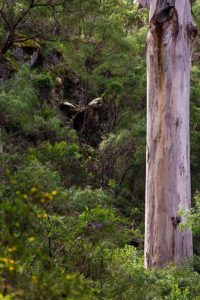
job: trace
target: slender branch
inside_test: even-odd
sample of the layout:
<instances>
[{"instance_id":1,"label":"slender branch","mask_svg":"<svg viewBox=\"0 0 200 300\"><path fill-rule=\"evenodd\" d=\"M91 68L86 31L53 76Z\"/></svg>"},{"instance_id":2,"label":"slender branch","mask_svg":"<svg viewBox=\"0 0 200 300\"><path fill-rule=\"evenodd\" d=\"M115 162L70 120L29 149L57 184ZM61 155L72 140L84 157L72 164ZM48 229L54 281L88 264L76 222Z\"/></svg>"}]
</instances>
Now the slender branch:
<instances>
[{"instance_id":1,"label":"slender branch","mask_svg":"<svg viewBox=\"0 0 200 300\"><path fill-rule=\"evenodd\" d=\"M21 38L17 40L15 40L14 39L13 44L20 42L19 43L27 41L32 40L39 37L39 34L33 36L32 37L22 38Z\"/></svg>"},{"instance_id":2,"label":"slender branch","mask_svg":"<svg viewBox=\"0 0 200 300\"><path fill-rule=\"evenodd\" d=\"M5 15L4 14L3 10L1 8L0 13L0 15L4 21L10 31L12 29Z\"/></svg>"},{"instance_id":3,"label":"slender branch","mask_svg":"<svg viewBox=\"0 0 200 300\"><path fill-rule=\"evenodd\" d=\"M127 168L126 169L123 174L120 180L120 184L122 184L126 176L130 169L131 170L135 165L136 164L132 164Z\"/></svg>"}]
</instances>

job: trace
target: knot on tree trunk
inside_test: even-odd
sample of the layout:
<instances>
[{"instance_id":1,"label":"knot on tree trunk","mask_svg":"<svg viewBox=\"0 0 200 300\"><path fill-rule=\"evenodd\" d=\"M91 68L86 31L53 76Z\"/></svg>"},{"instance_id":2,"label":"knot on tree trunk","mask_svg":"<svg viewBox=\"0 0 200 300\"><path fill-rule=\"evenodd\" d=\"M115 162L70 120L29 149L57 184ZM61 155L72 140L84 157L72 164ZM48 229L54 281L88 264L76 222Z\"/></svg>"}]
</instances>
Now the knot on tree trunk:
<instances>
[{"instance_id":1,"label":"knot on tree trunk","mask_svg":"<svg viewBox=\"0 0 200 300\"><path fill-rule=\"evenodd\" d=\"M189 23L187 26L187 32L189 37L192 37L192 39L196 39L195 38L198 33L197 27L192 23Z\"/></svg>"},{"instance_id":2,"label":"knot on tree trunk","mask_svg":"<svg viewBox=\"0 0 200 300\"><path fill-rule=\"evenodd\" d=\"M151 22L159 24L159 25L164 23L171 19L173 17L175 10L175 0L168 0L162 1L164 0L158 0L157 3L155 11L152 18L150 22Z\"/></svg>"},{"instance_id":3,"label":"knot on tree trunk","mask_svg":"<svg viewBox=\"0 0 200 300\"><path fill-rule=\"evenodd\" d=\"M156 22L160 24L164 23L170 19L171 19L174 13L174 6L170 5L170 6L165 7L156 13L155 18Z\"/></svg>"},{"instance_id":4,"label":"knot on tree trunk","mask_svg":"<svg viewBox=\"0 0 200 300\"><path fill-rule=\"evenodd\" d=\"M178 227L176 226L182 222L180 221L182 221L180 216L175 216L177 217L172 217L172 223L175 228Z\"/></svg>"}]
</instances>

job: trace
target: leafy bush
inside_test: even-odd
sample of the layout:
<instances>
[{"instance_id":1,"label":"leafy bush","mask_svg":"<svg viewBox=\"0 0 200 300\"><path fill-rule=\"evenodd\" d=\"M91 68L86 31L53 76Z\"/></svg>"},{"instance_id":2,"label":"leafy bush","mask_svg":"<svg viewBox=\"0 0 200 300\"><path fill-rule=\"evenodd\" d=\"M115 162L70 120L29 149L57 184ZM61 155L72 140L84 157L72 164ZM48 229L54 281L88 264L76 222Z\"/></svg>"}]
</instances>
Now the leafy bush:
<instances>
[{"instance_id":1,"label":"leafy bush","mask_svg":"<svg viewBox=\"0 0 200 300\"><path fill-rule=\"evenodd\" d=\"M72 185L82 184L82 182L86 181L88 175L86 166L82 152L80 148L77 143L72 143L68 144L67 142L63 141L59 143L50 144L49 142L42 143L37 150L33 148L29 148L29 159L34 159L34 158L38 159L41 163L45 164L46 163L50 164L52 169L57 171L60 175L62 179L63 184L68 187Z\"/></svg>"},{"instance_id":2,"label":"leafy bush","mask_svg":"<svg viewBox=\"0 0 200 300\"><path fill-rule=\"evenodd\" d=\"M10 131L16 131L37 140L44 140L48 139L53 140L61 140L69 135L69 132L73 132L68 128L64 128L61 120L54 109L49 107L46 103L41 103L38 93L34 87L34 80L32 80L32 75L28 66L24 65L15 76L6 83L0 90L0 105L1 125L8 129ZM41 81L38 81L43 85L51 85L51 77L48 75L41 75L42 77Z\"/></svg>"},{"instance_id":3,"label":"leafy bush","mask_svg":"<svg viewBox=\"0 0 200 300\"><path fill-rule=\"evenodd\" d=\"M54 84L53 85L53 80L51 76L48 72L43 72L45 73L42 73L34 77L33 78L33 86L38 89L46 88L50 90L53 88Z\"/></svg>"},{"instance_id":4,"label":"leafy bush","mask_svg":"<svg viewBox=\"0 0 200 300\"><path fill-rule=\"evenodd\" d=\"M179 300L183 299L187 300L194 299L199 299L200 287L200 276L188 267L170 266L164 269L157 269L148 270L143 267L143 257L140 258L134 248L129 246L122 249L117 249L113 252L108 252L107 261L107 275L104 287L104 292L106 296L106 299L120 299L127 300L131 299L158 300L162 299L173 300Z\"/></svg>"}]
</instances>

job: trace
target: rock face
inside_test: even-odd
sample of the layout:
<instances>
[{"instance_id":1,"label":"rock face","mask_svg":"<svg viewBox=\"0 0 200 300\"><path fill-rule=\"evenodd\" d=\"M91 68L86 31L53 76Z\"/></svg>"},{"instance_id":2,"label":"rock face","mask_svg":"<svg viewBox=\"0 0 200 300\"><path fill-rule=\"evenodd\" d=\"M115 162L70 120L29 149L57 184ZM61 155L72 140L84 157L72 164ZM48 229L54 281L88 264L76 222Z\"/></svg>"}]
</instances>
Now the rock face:
<instances>
[{"instance_id":1,"label":"rock face","mask_svg":"<svg viewBox=\"0 0 200 300\"><path fill-rule=\"evenodd\" d=\"M112 124L112 119L110 114L113 114L113 106L111 103L107 103L103 97L99 97L94 99L87 104L89 105L84 106L80 106L67 101L66 101L60 105L60 108L67 118L71 118L73 121L74 130L75 128L78 133L81 142L86 142L92 146L97 147L101 140L101 137L103 133L110 131Z\"/></svg>"},{"instance_id":2,"label":"rock face","mask_svg":"<svg viewBox=\"0 0 200 300\"><path fill-rule=\"evenodd\" d=\"M40 65L44 74L47 72L52 80L52 86L41 85L37 88L41 99L49 103L56 109L59 107L62 113L61 116L63 122L73 122L73 127L78 133L80 141L87 143L95 147L101 142L101 138L104 133L113 129L113 113L115 109L114 103L101 97L96 98L92 95L90 87L74 72L66 68L61 51L54 49L44 57L38 40L28 40L24 37L21 37L21 41L14 44L12 51L14 58L14 66L16 63L16 70L11 67L12 63L4 57L0 60L0 86L8 79L9 79L21 64L28 63L32 67Z\"/></svg>"},{"instance_id":3,"label":"rock face","mask_svg":"<svg viewBox=\"0 0 200 300\"><path fill-rule=\"evenodd\" d=\"M62 78L58 77L56 77L55 81L55 85L58 87L62 87L63 81L62 83Z\"/></svg>"},{"instance_id":4,"label":"rock face","mask_svg":"<svg viewBox=\"0 0 200 300\"><path fill-rule=\"evenodd\" d=\"M18 62L23 62L23 60L24 52L22 48L14 48L13 51L13 55L15 56L16 60L20 61Z\"/></svg>"},{"instance_id":5,"label":"rock face","mask_svg":"<svg viewBox=\"0 0 200 300\"><path fill-rule=\"evenodd\" d=\"M4 82L10 78L18 68L18 65L25 63L27 63L32 67L36 66L41 56L41 47L38 40L29 40L28 41L26 37L21 38L21 42L18 42L14 44L12 49L12 53L15 59L13 60L9 59L2 55L0 57L0 86L2 86Z\"/></svg>"},{"instance_id":6,"label":"rock face","mask_svg":"<svg viewBox=\"0 0 200 300\"><path fill-rule=\"evenodd\" d=\"M0 86L2 86L6 80L8 80L16 70L11 61L2 56L0 56Z\"/></svg>"},{"instance_id":7,"label":"rock face","mask_svg":"<svg viewBox=\"0 0 200 300\"><path fill-rule=\"evenodd\" d=\"M29 39L25 36L20 35L18 38L19 38L19 41L15 43L14 44L12 51L16 59L19 63L23 63L25 62L27 63L32 67L36 66L41 56L41 47L40 42L37 38L33 39Z\"/></svg>"},{"instance_id":8,"label":"rock face","mask_svg":"<svg viewBox=\"0 0 200 300\"><path fill-rule=\"evenodd\" d=\"M54 49L48 54L47 55L45 59L44 58L43 69L46 71L51 71L55 67L61 65L64 61L62 54L59 50Z\"/></svg>"},{"instance_id":9,"label":"rock face","mask_svg":"<svg viewBox=\"0 0 200 300\"><path fill-rule=\"evenodd\" d=\"M38 49L34 51L33 52L30 58L30 67L34 67L36 64L38 60L39 56L39 50Z\"/></svg>"},{"instance_id":10,"label":"rock face","mask_svg":"<svg viewBox=\"0 0 200 300\"><path fill-rule=\"evenodd\" d=\"M90 89L84 81L74 72L66 68L66 67L62 62L62 57L56 58L53 54L49 56L44 65L44 68L51 69L54 77L54 88L53 92L54 96L54 103L59 104L60 109L65 120L67 122L71 120L74 128L77 132L81 142L90 144L92 146L97 147L101 141L101 138L103 134L112 130L115 122L115 104L111 101L102 97L94 98L90 91Z\"/></svg>"},{"instance_id":11,"label":"rock face","mask_svg":"<svg viewBox=\"0 0 200 300\"><path fill-rule=\"evenodd\" d=\"M0 63L0 85L1 87L3 83L8 79L9 79L10 75L10 70L9 66L5 63Z\"/></svg>"},{"instance_id":12,"label":"rock face","mask_svg":"<svg viewBox=\"0 0 200 300\"><path fill-rule=\"evenodd\" d=\"M74 72L70 70L66 70L63 75L63 87L64 85L63 92L63 98L66 99L72 99L73 103L74 103L80 106L86 106L90 101L91 97L87 88L84 83Z\"/></svg>"}]
</instances>

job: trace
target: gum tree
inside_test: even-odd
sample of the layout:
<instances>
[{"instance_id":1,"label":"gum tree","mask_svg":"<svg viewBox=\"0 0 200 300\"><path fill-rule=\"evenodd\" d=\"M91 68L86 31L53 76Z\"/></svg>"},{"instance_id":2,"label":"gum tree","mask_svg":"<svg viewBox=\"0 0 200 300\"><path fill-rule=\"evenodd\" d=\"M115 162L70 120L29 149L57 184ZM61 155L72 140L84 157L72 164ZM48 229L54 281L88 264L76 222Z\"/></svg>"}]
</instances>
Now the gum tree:
<instances>
[{"instance_id":1,"label":"gum tree","mask_svg":"<svg viewBox=\"0 0 200 300\"><path fill-rule=\"evenodd\" d=\"M191 48L193 39L196 34L196 29L193 23L191 12L190 0L139 0L138 7L149 9L149 26L147 38L147 120L146 191L145 242L145 264L147 267L158 266L163 266L172 261L173 262L184 260L192 256L193 252L192 241L192 233L187 229L181 232L178 228L178 224L185 222L178 215L177 211L181 208L189 211L191 203L190 166L189 110L190 77L191 57Z\"/></svg>"}]
</instances>

